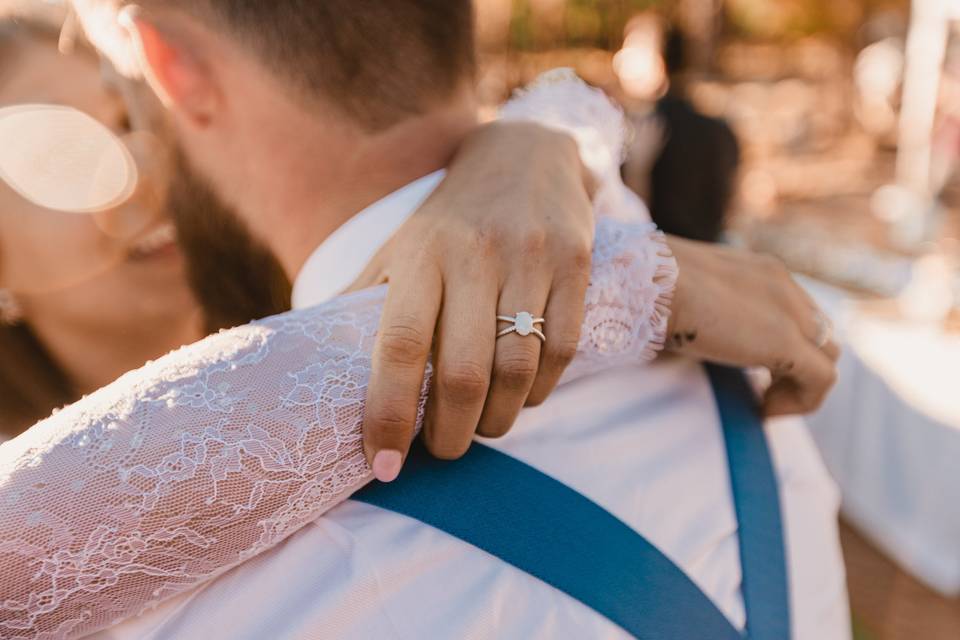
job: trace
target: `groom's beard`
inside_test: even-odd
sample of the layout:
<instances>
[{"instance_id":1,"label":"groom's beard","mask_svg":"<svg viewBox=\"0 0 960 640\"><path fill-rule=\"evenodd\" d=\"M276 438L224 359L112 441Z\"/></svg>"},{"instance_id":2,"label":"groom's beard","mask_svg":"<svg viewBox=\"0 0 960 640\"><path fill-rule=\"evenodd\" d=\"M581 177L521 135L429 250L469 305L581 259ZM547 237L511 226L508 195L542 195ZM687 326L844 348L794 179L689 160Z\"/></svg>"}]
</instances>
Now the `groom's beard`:
<instances>
[{"instance_id":1,"label":"groom's beard","mask_svg":"<svg viewBox=\"0 0 960 640\"><path fill-rule=\"evenodd\" d=\"M178 229L180 243L187 257L189 281L206 315L208 330L213 331L242 324L289 310L291 294L291 285L278 261L250 232L238 216L190 166L183 153L177 152L175 159L168 204Z\"/></svg>"}]
</instances>

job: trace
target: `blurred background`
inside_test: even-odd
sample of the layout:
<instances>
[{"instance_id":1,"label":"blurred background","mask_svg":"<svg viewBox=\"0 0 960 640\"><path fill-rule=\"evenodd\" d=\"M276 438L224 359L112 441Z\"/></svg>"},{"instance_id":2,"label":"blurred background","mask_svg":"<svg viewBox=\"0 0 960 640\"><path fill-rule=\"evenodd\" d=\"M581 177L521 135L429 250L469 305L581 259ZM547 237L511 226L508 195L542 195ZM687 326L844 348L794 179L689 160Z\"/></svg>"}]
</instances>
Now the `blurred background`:
<instances>
[{"instance_id":1,"label":"blurred background","mask_svg":"<svg viewBox=\"0 0 960 640\"><path fill-rule=\"evenodd\" d=\"M549 68L570 67L624 105L634 128L624 179L645 197L657 222L668 231L705 240L722 240L778 255L795 271L815 299L831 313L845 350L838 389L810 424L843 497L844 541L858 638L960 638L960 264L960 0L478 0L483 98L491 111L515 89Z\"/></svg>"},{"instance_id":2,"label":"blurred background","mask_svg":"<svg viewBox=\"0 0 960 640\"><path fill-rule=\"evenodd\" d=\"M836 390L808 423L842 499L844 552L858 640L960 640L960 8L958 0L477 0L480 53L480 93L489 117L512 92L551 68L569 67L620 103L630 118L623 179L645 199L658 226L675 235L748 247L780 257L832 320L843 351ZM0 210L0 441L146 361L218 328L271 314L289 301L289 287L257 290L257 280L236 282L232 300L265 300L264 308L236 308L236 317L204 318L193 296L167 204L168 159L145 93L120 82L78 35L78 28L59 0L0 0L0 58L5 64L0 91L0 137L8 141L0 151ZM115 136L129 152L112 154L91 194L87 157L115 147ZM34 155L26 140L38 140L79 154ZM35 102L63 106L38 120L16 106ZM81 207L50 200L51 195L76 196L95 199ZM267 272L278 267L264 256L256 269L233 269L234 274ZM69 184L44 182L47 175L79 175ZM88 135L93 121L104 136ZM96 363L84 355L96 344Z\"/></svg>"}]
</instances>

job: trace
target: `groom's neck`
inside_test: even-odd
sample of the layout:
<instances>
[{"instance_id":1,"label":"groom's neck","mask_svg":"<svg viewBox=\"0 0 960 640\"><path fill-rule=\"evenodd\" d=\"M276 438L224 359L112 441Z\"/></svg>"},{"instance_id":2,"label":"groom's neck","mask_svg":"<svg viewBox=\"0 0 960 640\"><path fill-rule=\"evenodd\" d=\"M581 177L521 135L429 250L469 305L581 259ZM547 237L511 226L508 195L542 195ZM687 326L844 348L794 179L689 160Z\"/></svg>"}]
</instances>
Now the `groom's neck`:
<instances>
[{"instance_id":1,"label":"groom's neck","mask_svg":"<svg viewBox=\"0 0 960 640\"><path fill-rule=\"evenodd\" d=\"M463 141L478 125L477 110L471 94L379 133L350 136L324 134L319 130L317 145L294 145L285 158L277 158L272 193L264 207L271 212L269 218L277 224L269 233L271 246L291 279L295 278L308 258L320 244L349 219L373 203L421 177L447 166Z\"/></svg>"}]
</instances>

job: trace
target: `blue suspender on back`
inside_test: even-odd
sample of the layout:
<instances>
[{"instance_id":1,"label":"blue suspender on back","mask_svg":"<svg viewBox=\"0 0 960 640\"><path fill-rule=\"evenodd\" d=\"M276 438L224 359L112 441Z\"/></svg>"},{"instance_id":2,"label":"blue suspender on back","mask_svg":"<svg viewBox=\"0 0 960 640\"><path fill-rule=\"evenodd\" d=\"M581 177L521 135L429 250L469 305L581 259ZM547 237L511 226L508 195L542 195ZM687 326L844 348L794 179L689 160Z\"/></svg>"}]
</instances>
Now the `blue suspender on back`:
<instances>
[{"instance_id":1,"label":"blue suspender on back","mask_svg":"<svg viewBox=\"0 0 960 640\"><path fill-rule=\"evenodd\" d=\"M414 446L399 481L388 485L374 484L355 495L354 499L411 517L482 549L584 603L637 638L651 640L789 640L790 626L786 566L778 489L767 443L751 389L740 371L707 366L723 425L739 532L747 626L744 634L738 631L689 577L636 531L576 491L524 463L488 447L476 444L465 458L453 463L433 459L418 441Z\"/></svg>"},{"instance_id":2,"label":"blue suspender on back","mask_svg":"<svg viewBox=\"0 0 960 640\"><path fill-rule=\"evenodd\" d=\"M747 615L746 636L751 640L789 639L791 634L789 600L785 543L777 480L754 394L741 371L708 365L707 368L722 421L737 520L742 573L742 589Z\"/></svg>"}]
</instances>

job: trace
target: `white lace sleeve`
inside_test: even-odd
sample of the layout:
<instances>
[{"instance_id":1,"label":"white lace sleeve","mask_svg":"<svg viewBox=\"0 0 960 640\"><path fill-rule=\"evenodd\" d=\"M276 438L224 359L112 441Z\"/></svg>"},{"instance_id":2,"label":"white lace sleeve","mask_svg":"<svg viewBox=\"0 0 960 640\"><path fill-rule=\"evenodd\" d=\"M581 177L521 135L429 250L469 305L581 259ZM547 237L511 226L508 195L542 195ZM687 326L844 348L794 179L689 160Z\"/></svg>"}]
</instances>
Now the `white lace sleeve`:
<instances>
[{"instance_id":1,"label":"white lace sleeve","mask_svg":"<svg viewBox=\"0 0 960 640\"><path fill-rule=\"evenodd\" d=\"M202 582L271 547L357 490L371 478L360 440L371 353L385 292L382 288L345 297L312 310L295 312L216 335L158 360L60 412L0 448L0 638L76 638L108 626ZM659 301L664 290L654 282L657 246L653 230L606 220L598 226L597 251L581 354L574 368L581 375L598 366L650 357L651 317L664 317Z\"/></svg>"},{"instance_id":2,"label":"white lace sleeve","mask_svg":"<svg viewBox=\"0 0 960 640\"><path fill-rule=\"evenodd\" d=\"M77 638L103 629L202 583L272 547L349 496L371 479L361 446L361 426L373 345L385 291L381 288L344 297L311 310L294 312L214 336L156 361L58 413L0 448L0 634L4 640ZM600 221L581 350L570 375L582 375L602 366L652 358L666 320L665 308L676 272L653 226Z\"/></svg>"}]
</instances>

